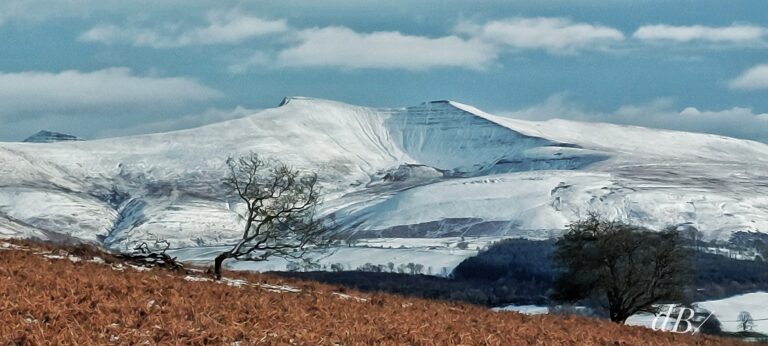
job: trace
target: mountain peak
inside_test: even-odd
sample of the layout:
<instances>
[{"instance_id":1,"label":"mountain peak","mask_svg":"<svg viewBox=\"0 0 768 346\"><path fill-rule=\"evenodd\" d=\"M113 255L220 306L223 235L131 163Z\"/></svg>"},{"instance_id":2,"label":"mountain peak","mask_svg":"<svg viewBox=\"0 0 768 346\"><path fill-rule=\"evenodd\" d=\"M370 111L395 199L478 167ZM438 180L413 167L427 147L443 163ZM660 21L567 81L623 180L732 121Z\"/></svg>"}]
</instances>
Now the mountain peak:
<instances>
[{"instance_id":1,"label":"mountain peak","mask_svg":"<svg viewBox=\"0 0 768 346\"><path fill-rule=\"evenodd\" d=\"M49 131L45 130L41 130L35 134L23 140L23 142L28 143L49 143L67 141L83 141L83 139L77 137L72 135Z\"/></svg>"},{"instance_id":2,"label":"mountain peak","mask_svg":"<svg viewBox=\"0 0 768 346\"><path fill-rule=\"evenodd\" d=\"M286 105L293 101L311 101L318 100L318 99L310 97L298 96L287 96L282 99L282 100L278 106L279 107L285 106Z\"/></svg>"}]
</instances>

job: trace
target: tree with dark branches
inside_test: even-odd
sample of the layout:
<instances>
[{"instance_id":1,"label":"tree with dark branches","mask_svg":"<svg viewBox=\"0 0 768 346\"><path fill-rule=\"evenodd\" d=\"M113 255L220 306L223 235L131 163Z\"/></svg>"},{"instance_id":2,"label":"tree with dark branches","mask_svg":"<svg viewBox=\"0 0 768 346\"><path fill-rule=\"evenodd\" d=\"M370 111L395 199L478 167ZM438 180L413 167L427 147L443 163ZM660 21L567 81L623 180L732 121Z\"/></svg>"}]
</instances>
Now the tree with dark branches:
<instances>
[{"instance_id":1,"label":"tree with dark branches","mask_svg":"<svg viewBox=\"0 0 768 346\"><path fill-rule=\"evenodd\" d=\"M176 271L185 271L183 265L176 260L176 257L172 257L165 252L170 248L170 243L165 240L157 239L151 247L147 242L143 242L135 247L133 253L123 254L118 255L117 257L126 261L140 266L149 267L158 267L167 268Z\"/></svg>"},{"instance_id":2,"label":"tree with dark branches","mask_svg":"<svg viewBox=\"0 0 768 346\"><path fill-rule=\"evenodd\" d=\"M231 249L220 254L214 259L214 276L220 280L222 263L228 259L248 261L265 261L274 256L289 259L301 259L309 249L320 247L329 242L327 229L316 216L316 209L321 197L317 175L313 173L304 173L278 161L264 159L254 152L238 158L228 158L227 163L229 171L224 182L245 206L243 236Z\"/></svg>"},{"instance_id":3,"label":"tree with dark branches","mask_svg":"<svg viewBox=\"0 0 768 346\"><path fill-rule=\"evenodd\" d=\"M566 233L558 242L553 258L561 270L550 295L553 301L564 302L591 301L606 309L611 320L623 324L628 317L640 311L655 312L655 304L663 302L675 302L687 299L684 290L692 272L691 252L685 247L681 235L673 228L657 232L618 221L609 221L593 213L585 219L574 222Z\"/></svg>"},{"instance_id":4,"label":"tree with dark branches","mask_svg":"<svg viewBox=\"0 0 768 346\"><path fill-rule=\"evenodd\" d=\"M739 328L740 329L745 332L747 331L751 331L753 328L755 323L754 320L751 315L748 311L741 311L739 314L737 319Z\"/></svg>"}]
</instances>

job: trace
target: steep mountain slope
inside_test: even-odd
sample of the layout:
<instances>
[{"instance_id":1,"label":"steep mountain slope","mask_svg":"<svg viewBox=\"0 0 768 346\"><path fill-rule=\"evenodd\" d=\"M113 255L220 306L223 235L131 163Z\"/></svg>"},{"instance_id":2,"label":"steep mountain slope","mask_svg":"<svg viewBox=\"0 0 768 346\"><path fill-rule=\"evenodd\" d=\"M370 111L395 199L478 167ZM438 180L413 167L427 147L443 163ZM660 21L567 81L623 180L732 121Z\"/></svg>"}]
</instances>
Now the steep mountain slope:
<instances>
[{"instance_id":1,"label":"steep mountain slope","mask_svg":"<svg viewBox=\"0 0 768 346\"><path fill-rule=\"evenodd\" d=\"M334 217L339 232L359 237L435 237L451 235L521 235L538 238L560 230L569 221L591 210L657 228L671 224L692 223L710 237L724 237L739 229L768 229L768 189L764 173L768 167L768 146L760 143L716 136L612 125L563 121L529 122L494 116L453 101L435 101L408 108L375 109L310 98L287 98L280 106L243 118L183 131L81 142L63 142L46 144L0 143L0 236L75 237L99 242L123 250L144 239L166 238L176 247L224 244L238 238L237 204L220 184L226 157L252 151L281 159L297 167L318 172L327 195L321 214Z\"/></svg>"}]
</instances>

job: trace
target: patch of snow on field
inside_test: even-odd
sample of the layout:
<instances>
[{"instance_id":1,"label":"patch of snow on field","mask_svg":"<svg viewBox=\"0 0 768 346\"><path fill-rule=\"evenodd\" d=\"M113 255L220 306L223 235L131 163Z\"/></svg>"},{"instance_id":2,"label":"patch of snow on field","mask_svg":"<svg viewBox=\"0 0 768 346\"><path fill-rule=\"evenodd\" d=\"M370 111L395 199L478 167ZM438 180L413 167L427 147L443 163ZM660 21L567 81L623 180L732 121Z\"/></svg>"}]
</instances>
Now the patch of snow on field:
<instances>
[{"instance_id":1,"label":"patch of snow on field","mask_svg":"<svg viewBox=\"0 0 768 346\"><path fill-rule=\"evenodd\" d=\"M142 272L147 271L151 271L152 269L151 267L147 267L138 265L127 264L127 265L137 271Z\"/></svg>"},{"instance_id":2,"label":"patch of snow on field","mask_svg":"<svg viewBox=\"0 0 768 346\"><path fill-rule=\"evenodd\" d=\"M105 264L106 262L103 258L99 257L94 257L87 261L89 262L99 264Z\"/></svg>"},{"instance_id":3,"label":"patch of snow on field","mask_svg":"<svg viewBox=\"0 0 768 346\"><path fill-rule=\"evenodd\" d=\"M226 283L229 286L237 287L241 287L249 285L247 281L239 279L223 278L222 277L222 281Z\"/></svg>"},{"instance_id":4,"label":"patch of snow on field","mask_svg":"<svg viewBox=\"0 0 768 346\"><path fill-rule=\"evenodd\" d=\"M768 334L768 292L755 292L721 299L694 303L694 305L705 309L713 313L721 323L722 330L728 332L736 332L741 331L737 320L740 312L745 311L750 312L755 322L753 331L761 333ZM640 313L630 317L625 324L631 325L641 326L650 328L655 315L647 313Z\"/></svg>"},{"instance_id":5,"label":"patch of snow on field","mask_svg":"<svg viewBox=\"0 0 768 346\"><path fill-rule=\"evenodd\" d=\"M732 332L740 331L737 320L740 312L745 311L749 312L755 321L753 329L756 332L768 334L768 292L756 292L731 297L719 300L706 301L698 303L698 305L714 313L722 323L722 330Z\"/></svg>"},{"instance_id":6,"label":"patch of snow on field","mask_svg":"<svg viewBox=\"0 0 768 346\"><path fill-rule=\"evenodd\" d=\"M506 311L512 311L524 314L530 315L549 314L549 308L545 306L529 305L508 305L506 306L493 308L492 310L497 312Z\"/></svg>"},{"instance_id":7,"label":"patch of snow on field","mask_svg":"<svg viewBox=\"0 0 768 346\"><path fill-rule=\"evenodd\" d=\"M338 292L333 292L332 294L335 296L339 297L339 298L344 300L353 299L356 301L361 302L365 302L369 300L367 299L350 295Z\"/></svg>"},{"instance_id":8,"label":"patch of snow on field","mask_svg":"<svg viewBox=\"0 0 768 346\"><path fill-rule=\"evenodd\" d=\"M184 280L192 282L208 282L213 281L212 279L208 278L193 276L189 275L184 277Z\"/></svg>"},{"instance_id":9,"label":"patch of snow on field","mask_svg":"<svg viewBox=\"0 0 768 346\"><path fill-rule=\"evenodd\" d=\"M256 284L256 285L265 289L268 291L278 293L298 293L302 292L302 290L298 288L290 286L284 285L274 285L262 283L258 284Z\"/></svg>"},{"instance_id":10,"label":"patch of snow on field","mask_svg":"<svg viewBox=\"0 0 768 346\"><path fill-rule=\"evenodd\" d=\"M20 250L24 249L24 247L13 244L7 242L4 242L0 243L0 250Z\"/></svg>"}]
</instances>

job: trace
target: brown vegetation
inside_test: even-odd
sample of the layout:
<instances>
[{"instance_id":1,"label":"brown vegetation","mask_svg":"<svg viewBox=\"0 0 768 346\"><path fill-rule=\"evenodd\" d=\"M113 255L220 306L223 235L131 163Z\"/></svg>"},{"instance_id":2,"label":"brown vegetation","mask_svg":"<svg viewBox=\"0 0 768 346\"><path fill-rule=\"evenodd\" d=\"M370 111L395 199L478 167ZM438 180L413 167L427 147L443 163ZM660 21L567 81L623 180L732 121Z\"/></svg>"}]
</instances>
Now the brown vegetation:
<instances>
[{"instance_id":1,"label":"brown vegetation","mask_svg":"<svg viewBox=\"0 0 768 346\"><path fill-rule=\"evenodd\" d=\"M515 313L495 313L485 308L465 304L409 298L387 294L368 294L346 291L337 287L254 274L230 273L234 277L250 283L232 287L232 282L194 281L184 274L162 269L139 271L121 263L114 258L88 248L62 250L37 244L14 242L24 248L0 247L0 339L5 344L233 344L245 345L256 344L349 345L367 344L472 345L680 345L684 344L723 345L731 341L707 337L655 332L644 328L621 326L605 321L576 317L548 316L527 316ZM264 284L296 286L301 292L282 291ZM89 261L95 255L106 261ZM202 272L194 280L204 280Z\"/></svg>"}]
</instances>

